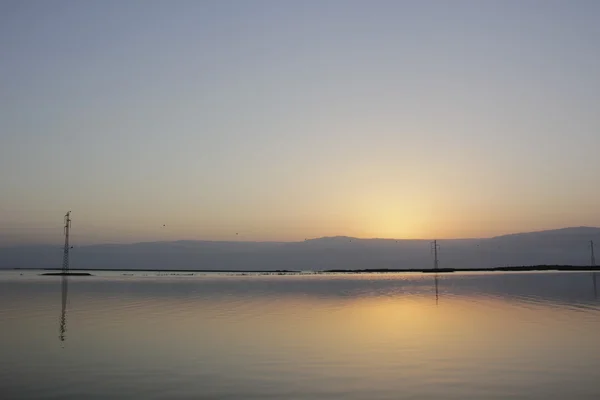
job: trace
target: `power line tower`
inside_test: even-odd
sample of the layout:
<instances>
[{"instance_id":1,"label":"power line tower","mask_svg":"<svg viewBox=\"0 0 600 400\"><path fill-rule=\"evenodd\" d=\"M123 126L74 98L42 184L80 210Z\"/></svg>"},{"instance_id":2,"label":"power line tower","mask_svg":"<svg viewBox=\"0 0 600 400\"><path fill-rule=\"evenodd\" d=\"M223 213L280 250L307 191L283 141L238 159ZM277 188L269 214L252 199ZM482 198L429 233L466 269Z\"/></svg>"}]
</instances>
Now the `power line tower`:
<instances>
[{"instance_id":1,"label":"power line tower","mask_svg":"<svg viewBox=\"0 0 600 400\"><path fill-rule=\"evenodd\" d=\"M64 218L65 224L64 228L65 238L63 257L62 273L68 273L69 269L69 231L71 226L70 211L66 213Z\"/></svg>"},{"instance_id":2,"label":"power line tower","mask_svg":"<svg viewBox=\"0 0 600 400\"><path fill-rule=\"evenodd\" d=\"M596 265L594 250L594 244L593 239L591 242L590 240L591 258L591 266L593 267L597 266Z\"/></svg>"},{"instance_id":3,"label":"power line tower","mask_svg":"<svg viewBox=\"0 0 600 400\"><path fill-rule=\"evenodd\" d=\"M434 256L434 270L438 270L439 267L438 250L440 246L435 239L432 243L431 241L431 251Z\"/></svg>"}]
</instances>

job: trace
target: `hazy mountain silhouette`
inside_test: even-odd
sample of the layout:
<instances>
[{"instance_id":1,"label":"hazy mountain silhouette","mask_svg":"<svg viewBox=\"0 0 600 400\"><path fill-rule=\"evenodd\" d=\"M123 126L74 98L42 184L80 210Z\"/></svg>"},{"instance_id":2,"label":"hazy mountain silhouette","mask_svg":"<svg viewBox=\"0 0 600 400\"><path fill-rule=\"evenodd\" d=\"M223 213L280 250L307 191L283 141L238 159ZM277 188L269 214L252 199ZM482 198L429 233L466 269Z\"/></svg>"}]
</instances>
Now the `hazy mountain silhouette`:
<instances>
[{"instance_id":1,"label":"hazy mountain silhouette","mask_svg":"<svg viewBox=\"0 0 600 400\"><path fill-rule=\"evenodd\" d=\"M257 242L193 241L155 242L77 246L71 251L71 268L184 269L240 270L307 270L385 268L427 268L433 265L429 240L361 239L341 236L305 240L300 242ZM600 228L578 227L546 231L513 234L483 239L460 239L440 240L440 268L470 268L515 265L590 265L589 241L594 240L600 249ZM62 245L37 245L0 248L0 268L56 268L62 265Z\"/></svg>"}]
</instances>

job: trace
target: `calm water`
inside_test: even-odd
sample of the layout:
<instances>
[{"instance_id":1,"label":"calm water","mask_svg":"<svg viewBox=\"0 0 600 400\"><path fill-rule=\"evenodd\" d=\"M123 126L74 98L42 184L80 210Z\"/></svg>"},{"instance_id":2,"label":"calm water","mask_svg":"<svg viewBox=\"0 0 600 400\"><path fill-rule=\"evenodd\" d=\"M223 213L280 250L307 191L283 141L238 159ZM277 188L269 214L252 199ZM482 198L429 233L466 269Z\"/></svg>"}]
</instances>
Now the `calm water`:
<instances>
[{"instance_id":1,"label":"calm water","mask_svg":"<svg viewBox=\"0 0 600 400\"><path fill-rule=\"evenodd\" d=\"M191 276L158 276L154 273L103 273L93 277L42 277L33 272L0 272L0 398L5 399L459 399L600 399L600 303L593 273L448 274L437 277L426 274L281 276L198 274Z\"/></svg>"}]
</instances>

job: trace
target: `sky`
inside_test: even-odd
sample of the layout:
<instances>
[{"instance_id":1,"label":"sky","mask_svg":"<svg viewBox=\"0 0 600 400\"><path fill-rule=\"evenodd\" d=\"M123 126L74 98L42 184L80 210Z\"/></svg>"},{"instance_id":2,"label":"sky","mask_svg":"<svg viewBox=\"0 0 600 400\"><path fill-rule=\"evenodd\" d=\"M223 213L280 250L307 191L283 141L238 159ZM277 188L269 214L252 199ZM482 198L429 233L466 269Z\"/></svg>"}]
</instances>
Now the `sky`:
<instances>
[{"instance_id":1,"label":"sky","mask_svg":"<svg viewBox=\"0 0 600 400\"><path fill-rule=\"evenodd\" d=\"M392 238L442 238L487 237L506 233L576 226L600 226L600 48L600 1L464 1L242 0L188 1L57 1L0 0L0 246L27 243L61 243L64 212L72 210L74 240L80 244L189 239L215 240L290 241L333 235Z\"/></svg>"}]
</instances>

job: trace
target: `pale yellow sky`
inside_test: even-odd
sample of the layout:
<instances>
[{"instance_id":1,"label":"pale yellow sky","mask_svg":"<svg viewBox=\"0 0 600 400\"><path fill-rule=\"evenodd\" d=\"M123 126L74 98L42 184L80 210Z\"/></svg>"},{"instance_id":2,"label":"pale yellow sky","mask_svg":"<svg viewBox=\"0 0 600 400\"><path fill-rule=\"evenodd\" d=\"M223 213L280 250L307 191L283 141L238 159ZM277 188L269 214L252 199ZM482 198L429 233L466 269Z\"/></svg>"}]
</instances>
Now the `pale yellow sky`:
<instances>
[{"instance_id":1,"label":"pale yellow sky","mask_svg":"<svg viewBox=\"0 0 600 400\"><path fill-rule=\"evenodd\" d=\"M293 240L330 235L365 237L422 238L484 237L507 233L576 226L599 226L600 170L600 56L597 49L599 3L544 2L542 14L537 3L458 2L450 8L425 2L327 2L260 2L225 4L194 2L177 7L159 1L152 8L133 1L110 6L102 2L72 4L58 12L52 4L18 5L0 17L0 59L0 244L61 242L63 213L72 209L75 239L83 243L189 239L226 240Z\"/></svg>"}]
</instances>

